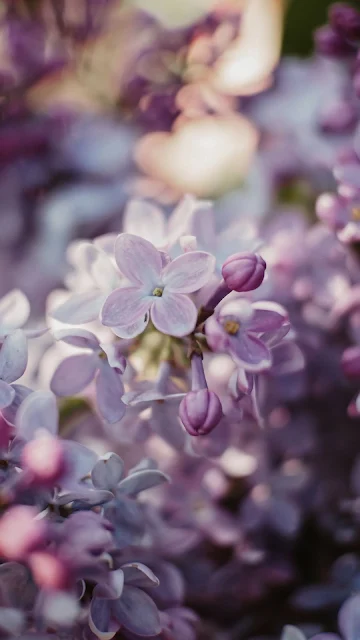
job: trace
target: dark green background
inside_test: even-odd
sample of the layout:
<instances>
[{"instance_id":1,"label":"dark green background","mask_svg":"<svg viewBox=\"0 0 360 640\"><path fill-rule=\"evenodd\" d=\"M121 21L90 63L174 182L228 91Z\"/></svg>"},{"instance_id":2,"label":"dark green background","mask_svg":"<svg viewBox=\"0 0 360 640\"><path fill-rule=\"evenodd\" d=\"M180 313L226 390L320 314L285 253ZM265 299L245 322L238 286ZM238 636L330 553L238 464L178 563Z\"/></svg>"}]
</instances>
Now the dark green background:
<instances>
[{"instance_id":1,"label":"dark green background","mask_svg":"<svg viewBox=\"0 0 360 640\"><path fill-rule=\"evenodd\" d=\"M285 54L290 54L307 55L311 53L313 46L312 36L314 29L323 24L327 21L327 9L333 2L330 0L290 0L286 18L283 50ZM348 3L360 9L360 0L356 0Z\"/></svg>"}]
</instances>

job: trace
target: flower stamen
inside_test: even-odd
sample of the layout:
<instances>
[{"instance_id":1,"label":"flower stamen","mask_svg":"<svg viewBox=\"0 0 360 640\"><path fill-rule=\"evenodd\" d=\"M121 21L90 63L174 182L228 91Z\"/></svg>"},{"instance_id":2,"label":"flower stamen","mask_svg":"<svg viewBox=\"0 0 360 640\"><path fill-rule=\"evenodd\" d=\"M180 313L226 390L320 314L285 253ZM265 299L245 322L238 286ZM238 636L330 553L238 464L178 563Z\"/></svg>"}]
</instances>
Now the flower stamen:
<instances>
[{"instance_id":1,"label":"flower stamen","mask_svg":"<svg viewBox=\"0 0 360 640\"><path fill-rule=\"evenodd\" d=\"M357 206L352 208L352 217L354 221L359 222L360 220L360 206Z\"/></svg>"},{"instance_id":2,"label":"flower stamen","mask_svg":"<svg viewBox=\"0 0 360 640\"><path fill-rule=\"evenodd\" d=\"M224 331L230 335L236 335L240 327L240 323L234 320L229 320L224 323Z\"/></svg>"},{"instance_id":3,"label":"flower stamen","mask_svg":"<svg viewBox=\"0 0 360 640\"><path fill-rule=\"evenodd\" d=\"M152 294L153 296L158 297L162 297L163 292L163 288L159 287L157 287L153 290Z\"/></svg>"}]
</instances>

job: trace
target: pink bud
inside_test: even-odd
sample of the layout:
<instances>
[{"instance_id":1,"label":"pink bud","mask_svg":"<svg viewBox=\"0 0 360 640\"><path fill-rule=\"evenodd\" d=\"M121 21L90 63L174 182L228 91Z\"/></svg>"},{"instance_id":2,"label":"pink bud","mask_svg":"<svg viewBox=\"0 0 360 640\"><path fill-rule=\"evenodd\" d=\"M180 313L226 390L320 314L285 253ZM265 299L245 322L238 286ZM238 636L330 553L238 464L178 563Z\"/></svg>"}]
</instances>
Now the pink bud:
<instances>
[{"instance_id":1,"label":"pink bud","mask_svg":"<svg viewBox=\"0 0 360 640\"><path fill-rule=\"evenodd\" d=\"M345 350L343 354L341 363L343 371L346 376L350 378L360 378L360 346L354 346Z\"/></svg>"},{"instance_id":2,"label":"pink bud","mask_svg":"<svg viewBox=\"0 0 360 640\"><path fill-rule=\"evenodd\" d=\"M42 486L51 486L58 481L63 475L66 469L66 462L63 447L59 439L46 435L37 438L25 445L22 454L22 462L23 468L30 472L34 481Z\"/></svg>"},{"instance_id":3,"label":"pink bud","mask_svg":"<svg viewBox=\"0 0 360 640\"><path fill-rule=\"evenodd\" d=\"M31 551L40 547L46 542L47 526L45 521L36 519L37 511L35 508L27 506L14 506L7 511L0 520L0 555L10 560L19 561L25 560L27 556Z\"/></svg>"},{"instance_id":4,"label":"pink bud","mask_svg":"<svg viewBox=\"0 0 360 640\"><path fill-rule=\"evenodd\" d=\"M233 291L242 292L251 291L259 287L263 281L265 273L266 264L262 257L256 254L249 252L243 252L231 255L224 263L222 269L222 275L227 286Z\"/></svg>"},{"instance_id":5,"label":"pink bud","mask_svg":"<svg viewBox=\"0 0 360 640\"><path fill-rule=\"evenodd\" d=\"M222 417L222 408L221 403L217 395L206 388L195 391L190 391L183 399L180 404L179 411L179 416L184 426L190 435L194 436L205 435L211 432L217 425Z\"/></svg>"},{"instance_id":6,"label":"pink bud","mask_svg":"<svg viewBox=\"0 0 360 640\"><path fill-rule=\"evenodd\" d=\"M39 587L44 589L59 590L66 589L69 585L69 572L65 563L51 553L44 551L39 551L31 554L28 560L29 565L35 581Z\"/></svg>"}]
</instances>

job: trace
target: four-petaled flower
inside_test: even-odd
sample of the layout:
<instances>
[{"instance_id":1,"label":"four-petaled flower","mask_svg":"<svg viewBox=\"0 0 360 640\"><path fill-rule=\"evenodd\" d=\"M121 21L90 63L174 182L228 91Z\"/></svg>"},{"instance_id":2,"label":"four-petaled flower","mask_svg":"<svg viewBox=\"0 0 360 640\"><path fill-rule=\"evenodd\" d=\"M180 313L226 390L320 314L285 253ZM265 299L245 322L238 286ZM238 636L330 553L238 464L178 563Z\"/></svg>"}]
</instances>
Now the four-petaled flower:
<instances>
[{"instance_id":1,"label":"four-petaled flower","mask_svg":"<svg viewBox=\"0 0 360 640\"><path fill-rule=\"evenodd\" d=\"M290 329L290 325L285 309L276 303L268 302L251 303L245 299L234 299L219 306L215 314L206 321L205 328L208 344L214 351L228 352L237 364L246 370L255 372L269 368L273 362L269 347L287 334Z\"/></svg>"},{"instance_id":2,"label":"four-petaled flower","mask_svg":"<svg viewBox=\"0 0 360 640\"><path fill-rule=\"evenodd\" d=\"M126 409L125 405L122 400L124 389L121 374L125 371L126 360L115 344L101 344L96 336L90 331L72 328L54 332L55 338L69 344L87 350L82 353L70 356L61 362L54 374L51 381L51 389L58 396L68 396L82 392L95 377L97 406L100 414L108 423L114 423L122 418Z\"/></svg>"},{"instance_id":3,"label":"four-petaled flower","mask_svg":"<svg viewBox=\"0 0 360 640\"><path fill-rule=\"evenodd\" d=\"M191 251L178 257L164 266L164 255L146 240L135 235L123 233L119 235L115 244L115 259L120 270L132 285L117 289L110 294L104 304L101 313L101 319L103 324L112 328L117 335L124 338L130 338L139 335L146 327L150 318L157 329L163 333L178 337L187 335L196 328L197 310L191 299L186 295L198 290L206 284L214 269L215 259L209 253L198 251Z\"/></svg>"}]
</instances>

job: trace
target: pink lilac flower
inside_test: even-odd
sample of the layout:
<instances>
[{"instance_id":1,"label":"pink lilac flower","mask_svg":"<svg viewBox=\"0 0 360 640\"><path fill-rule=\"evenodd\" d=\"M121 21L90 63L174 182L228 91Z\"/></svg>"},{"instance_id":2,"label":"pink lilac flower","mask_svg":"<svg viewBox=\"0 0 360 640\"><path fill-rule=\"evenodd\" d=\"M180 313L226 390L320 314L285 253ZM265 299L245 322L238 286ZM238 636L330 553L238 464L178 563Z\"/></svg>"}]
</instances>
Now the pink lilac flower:
<instances>
[{"instance_id":1,"label":"pink lilac flower","mask_svg":"<svg viewBox=\"0 0 360 640\"><path fill-rule=\"evenodd\" d=\"M247 371L257 372L269 368L272 362L271 353L266 340L271 336L275 337L280 333L283 337L290 329L286 311L279 305L269 302L250 303L247 299L236 299L224 302L206 322L205 329L207 340L210 347L216 352L220 351L229 353L236 363Z\"/></svg>"},{"instance_id":2,"label":"pink lilac flower","mask_svg":"<svg viewBox=\"0 0 360 640\"><path fill-rule=\"evenodd\" d=\"M83 391L95 378L97 407L102 417L110 424L119 421L124 415L126 408L122 398L124 391L122 378L126 365L126 361L118 346L113 343L106 344L100 343L97 337L90 331L75 328L61 330L54 333L56 339L85 350L82 354L71 356L62 361L55 371L50 384L52 391L58 396L70 396Z\"/></svg>"},{"instance_id":3,"label":"pink lilac flower","mask_svg":"<svg viewBox=\"0 0 360 640\"><path fill-rule=\"evenodd\" d=\"M115 259L122 274L128 279L132 286L117 289L108 296L101 311L101 320L104 325L112 328L117 335L124 338L134 337L143 332L151 318L155 327L163 333L178 337L186 336L196 327L197 309L187 294L199 290L209 279L214 268L214 257L205 252L192 251L180 256L164 266L161 253L148 241L132 234L119 234L115 246Z\"/></svg>"}]
</instances>

